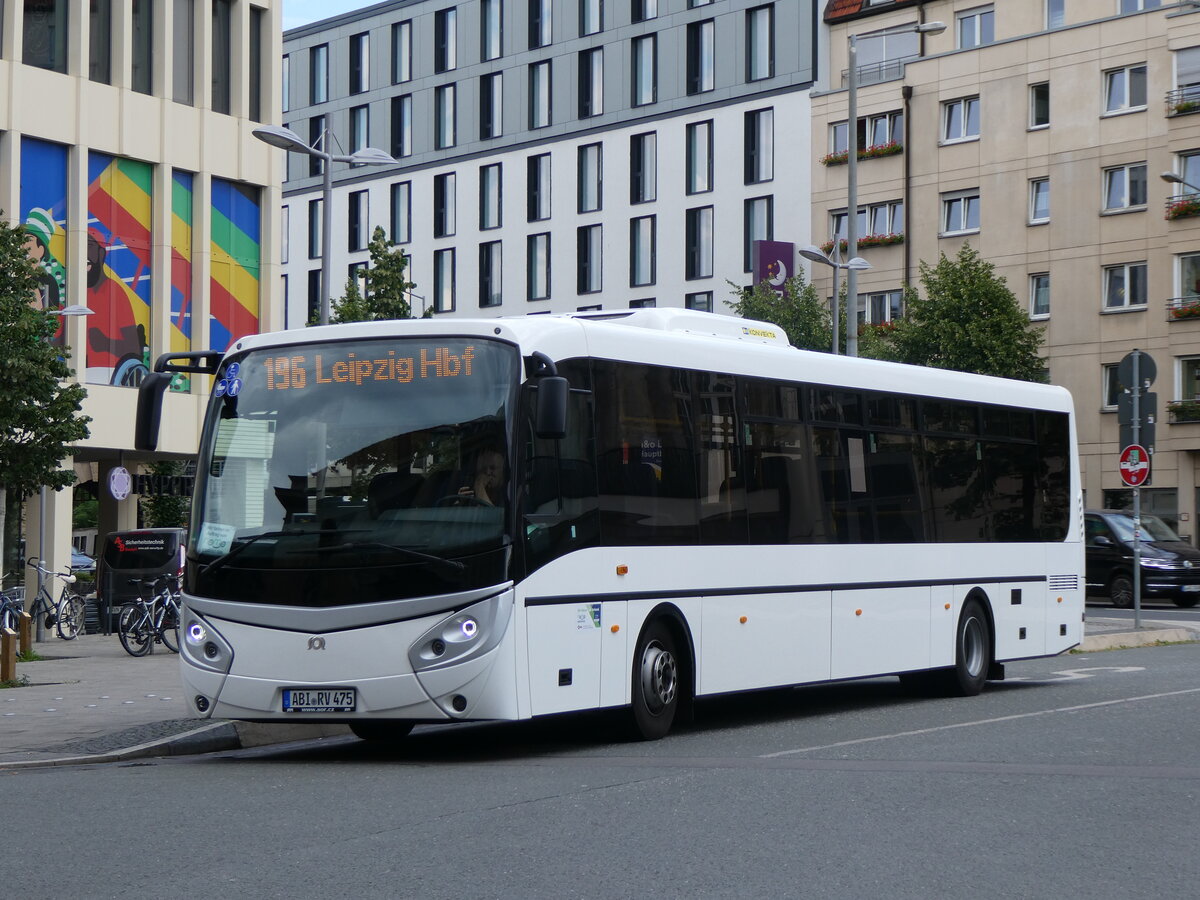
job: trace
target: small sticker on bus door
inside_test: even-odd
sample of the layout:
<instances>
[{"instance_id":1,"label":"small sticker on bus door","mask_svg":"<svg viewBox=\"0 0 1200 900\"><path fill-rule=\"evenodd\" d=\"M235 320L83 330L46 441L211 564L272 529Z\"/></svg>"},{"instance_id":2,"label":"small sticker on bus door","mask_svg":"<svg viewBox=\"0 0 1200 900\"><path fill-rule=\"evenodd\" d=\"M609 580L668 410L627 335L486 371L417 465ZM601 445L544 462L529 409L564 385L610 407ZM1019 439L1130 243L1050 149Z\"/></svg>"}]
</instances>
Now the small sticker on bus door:
<instances>
[{"instance_id":1,"label":"small sticker on bus door","mask_svg":"<svg viewBox=\"0 0 1200 900\"><path fill-rule=\"evenodd\" d=\"M595 603L585 606L577 607L576 627L578 631L588 631L601 628L601 604Z\"/></svg>"}]
</instances>

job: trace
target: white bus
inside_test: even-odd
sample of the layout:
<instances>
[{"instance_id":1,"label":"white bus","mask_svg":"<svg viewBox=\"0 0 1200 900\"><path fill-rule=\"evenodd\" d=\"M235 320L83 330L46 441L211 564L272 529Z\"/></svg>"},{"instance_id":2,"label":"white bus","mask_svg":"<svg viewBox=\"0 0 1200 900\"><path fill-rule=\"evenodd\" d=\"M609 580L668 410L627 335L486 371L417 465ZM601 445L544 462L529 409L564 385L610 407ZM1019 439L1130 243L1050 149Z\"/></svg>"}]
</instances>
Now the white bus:
<instances>
[{"instance_id":1,"label":"white bus","mask_svg":"<svg viewBox=\"0 0 1200 900\"><path fill-rule=\"evenodd\" d=\"M162 394L172 371L208 372L215 377L199 457L183 597L181 666L188 704L195 714L240 720L344 722L363 739L402 737L416 723L520 719L574 711L625 707L635 734L657 739L702 696L893 674L916 687L969 695L1003 675L1003 662L1063 653L1081 641L1084 600L1081 498L1071 397L1061 388L800 351L773 325L685 310L644 310L586 315L370 322L245 337L224 354L165 355L141 389L138 446L154 449Z\"/></svg>"}]
</instances>

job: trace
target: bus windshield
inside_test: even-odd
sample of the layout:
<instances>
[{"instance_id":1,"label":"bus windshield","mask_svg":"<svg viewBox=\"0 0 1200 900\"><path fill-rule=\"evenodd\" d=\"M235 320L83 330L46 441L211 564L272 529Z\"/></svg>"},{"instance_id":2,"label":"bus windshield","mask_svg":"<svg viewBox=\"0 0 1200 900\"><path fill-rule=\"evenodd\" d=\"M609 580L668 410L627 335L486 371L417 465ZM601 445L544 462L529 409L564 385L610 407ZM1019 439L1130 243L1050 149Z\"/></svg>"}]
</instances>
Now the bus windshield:
<instances>
[{"instance_id":1,"label":"bus windshield","mask_svg":"<svg viewBox=\"0 0 1200 900\"><path fill-rule=\"evenodd\" d=\"M387 338L260 349L226 362L214 385L200 456L199 474L188 547L187 590L205 598L298 606L336 606L457 592L502 583L507 577L509 516L508 438L520 363L516 347L493 340L457 338Z\"/></svg>"}]
</instances>

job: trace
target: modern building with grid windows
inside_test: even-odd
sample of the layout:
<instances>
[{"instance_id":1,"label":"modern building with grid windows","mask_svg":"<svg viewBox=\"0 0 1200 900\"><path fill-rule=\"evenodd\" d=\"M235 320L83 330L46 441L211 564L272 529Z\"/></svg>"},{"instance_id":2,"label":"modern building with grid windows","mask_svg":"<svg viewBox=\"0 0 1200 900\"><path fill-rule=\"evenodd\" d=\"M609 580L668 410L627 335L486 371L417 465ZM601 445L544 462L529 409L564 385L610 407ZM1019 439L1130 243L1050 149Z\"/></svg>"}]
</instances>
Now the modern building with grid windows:
<instances>
[{"instance_id":1,"label":"modern building with grid windows","mask_svg":"<svg viewBox=\"0 0 1200 900\"><path fill-rule=\"evenodd\" d=\"M1044 332L1050 378L1074 394L1088 506L1126 506L1131 499L1119 476L1118 362L1134 348L1150 353L1156 364L1158 405L1151 486L1142 490L1142 510L1158 514L1195 544L1200 531L1200 210L1200 3L1151 0L827 0L821 12L828 30L829 76L813 92L813 234L818 245L847 237L848 51L851 34L857 44L858 248L873 267L858 276L858 321L879 324L901 314L901 286L918 280L918 264L954 256L965 241L990 261ZM941 33L915 33L913 25L944 23ZM830 293L828 269L814 273L820 290Z\"/></svg>"},{"instance_id":2,"label":"modern building with grid windows","mask_svg":"<svg viewBox=\"0 0 1200 900\"><path fill-rule=\"evenodd\" d=\"M727 312L732 286L749 284L754 240L809 241L809 89L815 76L815 2L722 0L395 0L286 32L284 36L284 124L314 144L326 134L331 152L346 155L369 145L391 153L396 165L360 167L333 164L331 297L342 297L347 279L368 262L367 243L377 225L409 255L415 314L512 315L658 305ZM303 325L320 311L323 183L319 160L289 153L282 225L287 240L283 265L288 325Z\"/></svg>"},{"instance_id":3,"label":"modern building with grid windows","mask_svg":"<svg viewBox=\"0 0 1200 900\"><path fill-rule=\"evenodd\" d=\"M10 222L27 228L27 248L44 272L37 303L48 309L68 309L60 336L70 349L75 378L88 388L83 412L91 417L90 434L62 464L96 489L100 502L99 533L136 528L138 492L180 491L180 478L169 484L140 478L149 462L194 457L209 386L205 379L177 380L167 398L159 453L135 452L133 426L138 384L157 355L168 351L225 349L245 334L282 328L282 308L270 289L278 280L278 215L283 164L275 152L250 134L258 122L278 121L281 0L154 0L150 2L26 0L1 4L0 30L0 206ZM36 494L24 511L27 551L58 571L69 565L72 531L72 490L46 492L44 521ZM130 491L119 500L109 488L109 473L122 466L133 477L116 479Z\"/></svg>"}]
</instances>

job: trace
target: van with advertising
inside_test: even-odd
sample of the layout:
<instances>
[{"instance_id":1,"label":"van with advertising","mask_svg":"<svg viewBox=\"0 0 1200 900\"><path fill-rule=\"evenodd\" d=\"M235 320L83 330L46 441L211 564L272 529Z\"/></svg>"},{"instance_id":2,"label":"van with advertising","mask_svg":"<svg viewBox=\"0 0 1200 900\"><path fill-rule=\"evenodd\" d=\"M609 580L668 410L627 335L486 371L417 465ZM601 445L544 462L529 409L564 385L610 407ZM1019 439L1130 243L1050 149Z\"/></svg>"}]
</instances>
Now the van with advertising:
<instances>
[{"instance_id":1,"label":"van with advertising","mask_svg":"<svg viewBox=\"0 0 1200 900\"><path fill-rule=\"evenodd\" d=\"M184 528L149 528L132 531L112 532L104 538L97 556L97 597L102 623L106 614L109 618L107 631L115 630L116 619L123 605L131 603L138 597L143 585L163 574L178 574L182 573L185 536Z\"/></svg>"},{"instance_id":2,"label":"van with advertising","mask_svg":"<svg viewBox=\"0 0 1200 900\"><path fill-rule=\"evenodd\" d=\"M1156 516L1142 514L1140 518L1139 552L1141 591L1144 598L1160 598L1169 600L1179 607L1194 607L1200 600L1200 551L1180 538L1166 523ZM1088 592L1108 596L1115 607L1126 608L1133 606L1134 537L1134 520L1131 512L1119 510L1087 510L1085 514L1086 553L1086 573Z\"/></svg>"}]
</instances>

